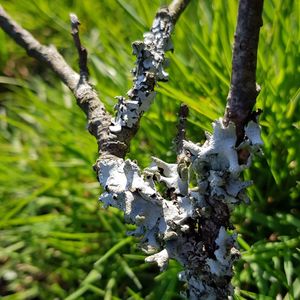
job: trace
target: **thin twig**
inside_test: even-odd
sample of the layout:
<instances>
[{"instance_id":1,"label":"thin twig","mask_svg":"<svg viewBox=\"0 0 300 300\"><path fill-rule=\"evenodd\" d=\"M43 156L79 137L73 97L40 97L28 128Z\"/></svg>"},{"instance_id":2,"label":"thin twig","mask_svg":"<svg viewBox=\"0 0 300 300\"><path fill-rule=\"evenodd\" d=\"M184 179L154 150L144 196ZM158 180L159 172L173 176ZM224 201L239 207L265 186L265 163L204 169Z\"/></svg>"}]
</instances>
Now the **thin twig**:
<instances>
[{"instance_id":1,"label":"thin twig","mask_svg":"<svg viewBox=\"0 0 300 300\"><path fill-rule=\"evenodd\" d=\"M262 16L263 0L240 0L239 4L238 17L235 35L232 65L231 85L227 100L227 104L223 122L227 125L230 121L235 123L237 132L237 145L244 139L244 127L251 118L251 113L256 101L256 98L259 92L259 87L256 83L256 75L257 53L260 27L262 26Z\"/></svg>"},{"instance_id":2,"label":"thin twig","mask_svg":"<svg viewBox=\"0 0 300 300\"><path fill-rule=\"evenodd\" d=\"M189 112L189 109L187 105L185 104L181 104L178 115L179 119L179 122L177 126L177 134L175 140L176 147L176 151L177 155L180 155L182 153L183 149L183 142L186 138L186 123Z\"/></svg>"},{"instance_id":3,"label":"thin twig","mask_svg":"<svg viewBox=\"0 0 300 300\"><path fill-rule=\"evenodd\" d=\"M59 77L70 89L73 93L76 89L79 78L79 75L68 65L64 59L59 53L55 47L51 46L45 46L39 43L29 32L24 29L13 20L4 10L0 5L0 27L18 44L27 51L28 55L33 57L53 70Z\"/></svg>"},{"instance_id":4,"label":"thin twig","mask_svg":"<svg viewBox=\"0 0 300 300\"><path fill-rule=\"evenodd\" d=\"M181 14L185 9L190 2L190 0L173 0L168 7L168 9L173 19L174 24L176 23L179 18Z\"/></svg>"},{"instance_id":5,"label":"thin twig","mask_svg":"<svg viewBox=\"0 0 300 300\"><path fill-rule=\"evenodd\" d=\"M28 55L33 57L43 64L53 70L56 75L60 78L73 93L77 101L77 103L87 116L89 132L96 137L99 149L99 153L108 152L109 145L105 142L107 139L107 133L111 118L111 117L106 111L104 106L99 99L97 93L87 81L70 67L54 46L45 46L39 43L33 36L14 21L4 10L0 5L0 26L13 40L27 51ZM84 59L81 58L82 62L81 67L85 66Z\"/></svg>"},{"instance_id":6,"label":"thin twig","mask_svg":"<svg viewBox=\"0 0 300 300\"><path fill-rule=\"evenodd\" d=\"M73 37L74 43L77 49L79 58L79 64L80 72L81 76L84 76L87 80L89 74L87 64L87 51L85 47L81 44L79 33L79 27L80 23L78 18L75 14L71 13L70 15L71 25L71 33Z\"/></svg>"}]
</instances>

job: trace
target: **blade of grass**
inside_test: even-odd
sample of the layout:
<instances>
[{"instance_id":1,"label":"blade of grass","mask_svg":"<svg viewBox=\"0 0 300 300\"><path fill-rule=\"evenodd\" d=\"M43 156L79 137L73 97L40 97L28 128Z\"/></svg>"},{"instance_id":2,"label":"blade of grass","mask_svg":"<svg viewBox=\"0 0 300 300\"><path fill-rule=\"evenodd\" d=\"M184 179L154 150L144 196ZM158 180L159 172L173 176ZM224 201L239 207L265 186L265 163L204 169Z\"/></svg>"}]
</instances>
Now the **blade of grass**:
<instances>
[{"instance_id":1,"label":"blade of grass","mask_svg":"<svg viewBox=\"0 0 300 300\"><path fill-rule=\"evenodd\" d=\"M115 254L118 250L126 245L131 243L133 240L133 238L129 236L123 239L119 242L116 244L109 250L98 260L94 263L95 268L96 267L103 263L106 260L111 256Z\"/></svg>"}]
</instances>

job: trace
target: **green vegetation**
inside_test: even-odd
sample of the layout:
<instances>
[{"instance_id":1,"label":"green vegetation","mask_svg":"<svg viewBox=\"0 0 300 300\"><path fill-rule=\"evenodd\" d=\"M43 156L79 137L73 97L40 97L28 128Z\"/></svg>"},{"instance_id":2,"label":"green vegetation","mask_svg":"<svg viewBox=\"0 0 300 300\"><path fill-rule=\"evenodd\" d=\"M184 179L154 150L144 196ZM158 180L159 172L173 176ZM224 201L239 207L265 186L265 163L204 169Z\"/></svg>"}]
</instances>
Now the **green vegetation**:
<instances>
[{"instance_id":1,"label":"green vegetation","mask_svg":"<svg viewBox=\"0 0 300 300\"><path fill-rule=\"evenodd\" d=\"M167 272L160 274L156 266L144 263L144 256L136 247L137 241L126 236L129 225L124 225L121 213L113 209L104 210L97 201L100 191L92 166L96 158L96 143L87 132L84 115L76 105L71 94L50 71L29 57L0 30L0 261L0 294L3 300L36 299L179 299L178 293L180 286L176 276L181 267L172 261ZM244 176L256 182L249 190L251 205L242 205L235 212L233 219L238 231L242 257L236 266L236 274L233 282L236 287L236 299L274 299L280 293L283 299L300 299L300 181L300 146L299 29L299 2L291 0L265 0L264 18L259 47L257 79L262 88L256 107L263 109L261 123L265 145L263 157L257 158L252 168ZM237 9L237 1L193 1L178 23L173 37L175 52L170 55L170 82L159 84L157 97L150 111L143 118L140 131L132 143L130 156L146 167L152 154L170 162L175 159L172 140L176 132L176 114L180 103L185 102L191 109L188 125L188 137L194 141L204 141L204 130L211 130L211 121L223 115L230 78L231 52ZM132 1L118 0L86 1L72 0L57 1L2 0L2 5L19 22L42 42L55 44L76 70L77 54L70 34L68 12L75 12L82 23L82 40L89 51L89 63L92 81L111 112L115 101L114 96L124 94L129 88L134 58L131 54L130 42L139 39L150 26L156 10L164 1Z\"/></svg>"}]
</instances>

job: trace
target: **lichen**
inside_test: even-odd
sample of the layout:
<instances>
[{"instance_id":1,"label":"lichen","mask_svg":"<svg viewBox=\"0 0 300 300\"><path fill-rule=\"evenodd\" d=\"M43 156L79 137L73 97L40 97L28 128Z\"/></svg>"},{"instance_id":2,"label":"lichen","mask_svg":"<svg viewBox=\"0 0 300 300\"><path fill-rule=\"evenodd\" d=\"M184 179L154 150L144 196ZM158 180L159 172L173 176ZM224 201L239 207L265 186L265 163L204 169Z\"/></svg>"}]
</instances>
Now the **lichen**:
<instances>
[{"instance_id":1,"label":"lichen","mask_svg":"<svg viewBox=\"0 0 300 300\"><path fill-rule=\"evenodd\" d=\"M121 209L124 213L126 222L136 224L136 229L129 233L140 238L141 247L146 253L151 254L145 261L150 262L156 262L162 271L167 267L169 259L176 259L184 266L180 278L188 283L188 295L190 299L217 299L221 294L226 298L231 292L230 279L232 275L232 264L240 256L236 244L236 234L228 234L230 212L234 206L247 199L245 190L252 182L240 179L240 174L249 164L254 153L259 152L262 144L260 137L260 129L257 123L251 121L245 129L245 141L236 149L236 141L235 126L231 123L226 127L220 119L213 123L213 134L207 134L207 141L201 146L188 141L183 142L184 152L190 163L186 165L190 170L182 172L181 162L173 163L167 163L153 156L151 165L142 171L134 161L120 159L114 160L103 160L99 162L99 180L105 191L99 198L106 206L110 205ZM249 151L248 161L241 165L238 160L238 152L241 146ZM196 179L197 186L193 188L189 187L191 180L190 171ZM164 193L159 192L158 184L166 185ZM218 288L213 287L216 283Z\"/></svg>"},{"instance_id":2,"label":"lichen","mask_svg":"<svg viewBox=\"0 0 300 300\"><path fill-rule=\"evenodd\" d=\"M115 97L118 99L118 103L115 107L117 112L116 117L112 120L112 124L110 127L110 131L116 133L121 131L123 126L131 128L136 125L144 112L148 110L155 96L154 87L157 81L168 81L168 74L164 71L164 66L166 63L165 52L172 49L172 43L170 38L173 28L173 23L170 15L167 11L162 9L157 15L154 21L150 32L144 33L144 40L134 42L132 46L133 54L137 57L136 66L132 71L134 77L133 80L134 83L132 88L127 93L128 99L121 96Z\"/></svg>"}]
</instances>

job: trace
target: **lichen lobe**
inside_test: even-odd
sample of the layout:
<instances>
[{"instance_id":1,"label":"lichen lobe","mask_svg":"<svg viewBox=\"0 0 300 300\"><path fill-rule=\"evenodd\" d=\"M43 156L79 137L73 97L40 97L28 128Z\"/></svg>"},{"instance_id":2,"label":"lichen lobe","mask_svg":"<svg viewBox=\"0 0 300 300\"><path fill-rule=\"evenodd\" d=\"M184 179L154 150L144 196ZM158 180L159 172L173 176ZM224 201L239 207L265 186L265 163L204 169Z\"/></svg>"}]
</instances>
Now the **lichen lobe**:
<instances>
[{"instance_id":1,"label":"lichen lobe","mask_svg":"<svg viewBox=\"0 0 300 300\"><path fill-rule=\"evenodd\" d=\"M137 41L132 44L133 54L137 57L136 66L132 71L134 77L133 80L133 86L127 93L128 100L127 98L121 96L115 97L118 99L118 103L115 107L117 112L116 117L112 119L112 124L110 127L110 131L116 133L121 131L123 126L131 128L138 123L143 113L148 110L155 96L154 87L158 81L168 81L168 74L164 69L164 65L166 64L165 53L167 51L172 50L171 34L173 29L173 23L169 14L163 9L156 15L150 32L144 33L144 41Z\"/></svg>"},{"instance_id":2,"label":"lichen lobe","mask_svg":"<svg viewBox=\"0 0 300 300\"><path fill-rule=\"evenodd\" d=\"M190 299L219 299L220 295L225 299L231 292L230 279L232 275L232 265L239 255L235 234L229 234L227 229L231 227L229 216L235 205L248 200L245 190L251 183L240 178L240 173L249 166L253 155L259 152L262 145L260 134L260 129L257 123L251 121L245 129L245 140L236 148L236 137L234 124L224 125L223 120L219 119L213 123L213 134L207 134L207 141L201 146L190 141L183 141L183 148L190 162L188 173L183 177L179 167L180 163L167 163L153 156L151 165L142 171L134 161L119 159L114 160L108 159L99 162L99 180L105 191L100 198L104 205L117 207L123 211L126 222L136 224L136 229L129 233L140 238L141 248L150 255L145 261L156 262L162 271L167 267L169 259L175 259L180 262L183 267L180 278L188 283L188 295ZM246 164L239 165L238 154L239 149L246 149L250 153ZM196 181L196 186L190 187L191 180ZM162 183L165 187L165 191L159 191ZM218 283L218 290L213 286Z\"/></svg>"}]
</instances>

